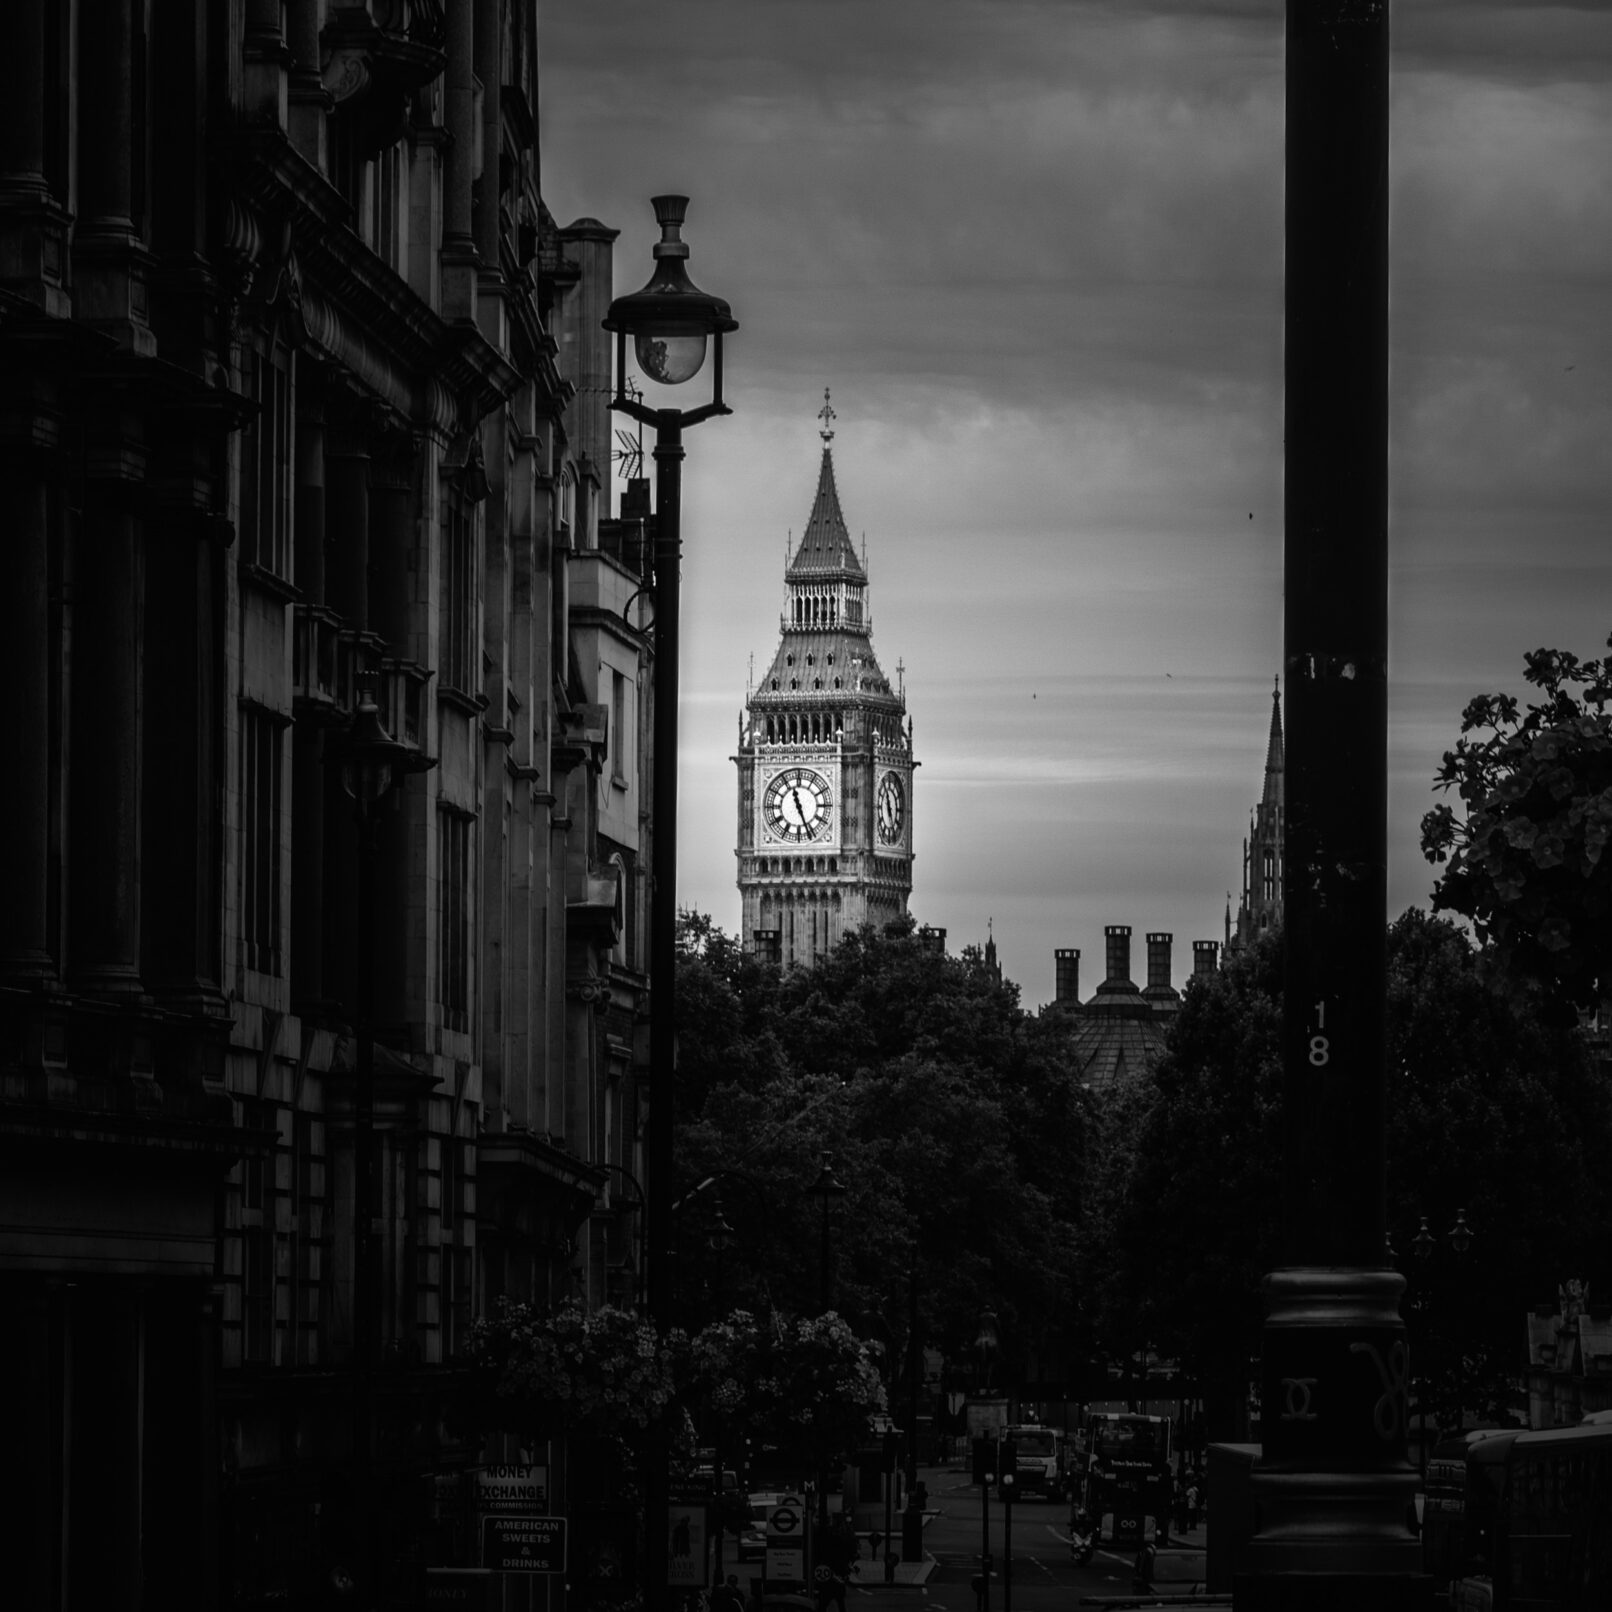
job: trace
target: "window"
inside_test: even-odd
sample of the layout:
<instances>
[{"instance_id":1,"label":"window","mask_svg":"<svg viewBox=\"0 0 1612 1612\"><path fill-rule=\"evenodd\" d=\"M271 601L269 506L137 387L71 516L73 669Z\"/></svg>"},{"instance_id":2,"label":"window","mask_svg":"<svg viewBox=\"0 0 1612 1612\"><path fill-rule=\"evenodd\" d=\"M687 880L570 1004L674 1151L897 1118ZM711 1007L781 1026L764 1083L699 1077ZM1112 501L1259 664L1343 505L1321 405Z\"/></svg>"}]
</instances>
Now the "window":
<instances>
[{"instance_id":1,"label":"window","mask_svg":"<svg viewBox=\"0 0 1612 1612\"><path fill-rule=\"evenodd\" d=\"M611 670L612 695L610 744L612 781L626 786L629 774L627 762L629 750L627 723L626 677L620 670Z\"/></svg>"},{"instance_id":2,"label":"window","mask_svg":"<svg viewBox=\"0 0 1612 1612\"><path fill-rule=\"evenodd\" d=\"M275 1110L269 1104L250 1099L241 1100L241 1127L248 1136L249 1150L241 1162L241 1348L244 1361L267 1363L271 1357L275 1311L275 1187L277 1130Z\"/></svg>"},{"instance_id":3,"label":"window","mask_svg":"<svg viewBox=\"0 0 1612 1612\"><path fill-rule=\"evenodd\" d=\"M258 405L258 412L243 433L240 508L241 560L283 577L290 577L291 545L291 380L289 351L277 341L266 354L248 346L243 359L247 396Z\"/></svg>"},{"instance_id":4,"label":"window","mask_svg":"<svg viewBox=\"0 0 1612 1612\"><path fill-rule=\"evenodd\" d=\"M445 1245L442 1250L442 1295L443 1355L450 1358L465 1345L473 1315L473 1248Z\"/></svg>"},{"instance_id":5,"label":"window","mask_svg":"<svg viewBox=\"0 0 1612 1612\"><path fill-rule=\"evenodd\" d=\"M476 686L474 654L476 613L475 563L476 536L474 508L456 491L449 493L443 535L439 670L441 685L465 693L475 693Z\"/></svg>"},{"instance_id":6,"label":"window","mask_svg":"<svg viewBox=\"0 0 1612 1612\"><path fill-rule=\"evenodd\" d=\"M318 1287L320 1266L318 1240L322 1230L322 1161L318 1161L318 1178L313 1147L313 1115L297 1111L292 1118L291 1178L289 1186L291 1225L288 1266L290 1339L287 1349L297 1364L311 1364L317 1361Z\"/></svg>"},{"instance_id":7,"label":"window","mask_svg":"<svg viewBox=\"0 0 1612 1612\"><path fill-rule=\"evenodd\" d=\"M402 222L405 214L403 191L407 174L406 147L401 141L380 153L374 162L369 200L369 246L395 272L402 273L404 242Z\"/></svg>"},{"instance_id":8,"label":"window","mask_svg":"<svg viewBox=\"0 0 1612 1612\"><path fill-rule=\"evenodd\" d=\"M439 997L445 1027L461 1031L469 1029L470 840L473 819L438 802L438 842L440 890L438 951Z\"/></svg>"},{"instance_id":9,"label":"window","mask_svg":"<svg viewBox=\"0 0 1612 1612\"><path fill-rule=\"evenodd\" d=\"M276 715L252 706L242 710L240 753L241 847L241 930L246 967L277 976L281 971L281 812L282 722Z\"/></svg>"}]
</instances>

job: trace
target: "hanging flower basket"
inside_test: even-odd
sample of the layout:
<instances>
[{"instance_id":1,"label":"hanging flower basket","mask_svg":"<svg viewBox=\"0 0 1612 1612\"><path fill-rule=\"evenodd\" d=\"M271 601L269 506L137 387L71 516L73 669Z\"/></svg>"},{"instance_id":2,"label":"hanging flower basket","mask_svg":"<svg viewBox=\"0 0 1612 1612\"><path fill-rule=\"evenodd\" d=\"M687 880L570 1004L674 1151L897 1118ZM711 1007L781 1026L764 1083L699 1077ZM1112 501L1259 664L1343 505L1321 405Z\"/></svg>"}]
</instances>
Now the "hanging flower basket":
<instances>
[{"instance_id":1,"label":"hanging flower basket","mask_svg":"<svg viewBox=\"0 0 1612 1612\"><path fill-rule=\"evenodd\" d=\"M712 1413L755 1437L799 1443L819 1460L830 1461L853 1450L868 1437L872 1416L886 1408L885 1392L868 1348L834 1312L815 1318L773 1317L764 1322L742 1309L696 1334L689 1347L689 1373Z\"/></svg>"},{"instance_id":2,"label":"hanging flower basket","mask_svg":"<svg viewBox=\"0 0 1612 1612\"><path fill-rule=\"evenodd\" d=\"M539 1439L575 1433L618 1435L646 1427L665 1413L674 1393L673 1350L659 1342L654 1328L638 1314L609 1306L590 1312L571 1302L545 1312L500 1298L492 1316L474 1322L468 1344L482 1424Z\"/></svg>"}]
</instances>

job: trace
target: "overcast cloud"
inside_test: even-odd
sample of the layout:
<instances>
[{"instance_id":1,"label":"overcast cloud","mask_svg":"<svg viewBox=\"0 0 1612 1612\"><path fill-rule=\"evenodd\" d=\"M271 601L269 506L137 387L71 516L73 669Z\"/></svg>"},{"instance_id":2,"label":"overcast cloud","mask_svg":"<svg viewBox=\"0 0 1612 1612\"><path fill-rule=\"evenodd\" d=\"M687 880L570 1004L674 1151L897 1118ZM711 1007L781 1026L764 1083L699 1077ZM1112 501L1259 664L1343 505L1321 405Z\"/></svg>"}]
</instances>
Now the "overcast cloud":
<instances>
[{"instance_id":1,"label":"overcast cloud","mask_svg":"<svg viewBox=\"0 0 1612 1612\"><path fill-rule=\"evenodd\" d=\"M733 743L751 654L763 664L776 644L785 544L811 507L823 386L839 415L834 455L847 522L868 539L876 649L888 671L903 662L918 754L914 912L962 944L994 928L1006 967L1033 1003L1051 995L1053 947L1079 945L1095 984L1105 922L1175 932L1178 981L1195 938L1218 938L1263 760L1271 682L1281 663L1282 5L1074 0L592 0L543 8L544 189L560 223L589 214L617 228L617 290L648 278L652 193L687 192L693 278L730 299L741 326L727 353L731 417L690 434L686 479L682 897L735 927ZM1612 17L1607 7L1399 0L1394 8L1391 905L1424 900L1431 877L1415 846L1432 772L1472 692L1519 685L1522 652L1546 642L1595 653L1612 627Z\"/></svg>"}]
</instances>

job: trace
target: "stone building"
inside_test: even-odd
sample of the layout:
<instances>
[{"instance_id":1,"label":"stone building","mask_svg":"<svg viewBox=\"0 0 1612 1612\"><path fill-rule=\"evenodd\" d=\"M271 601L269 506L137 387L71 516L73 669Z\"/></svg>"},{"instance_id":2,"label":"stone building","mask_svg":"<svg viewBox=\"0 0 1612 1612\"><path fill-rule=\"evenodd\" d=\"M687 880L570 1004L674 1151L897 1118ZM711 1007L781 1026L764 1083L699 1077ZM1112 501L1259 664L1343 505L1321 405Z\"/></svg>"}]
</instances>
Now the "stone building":
<instances>
[{"instance_id":1,"label":"stone building","mask_svg":"<svg viewBox=\"0 0 1612 1612\"><path fill-rule=\"evenodd\" d=\"M6 1469L11 1604L58 1607L304 1605L359 1549L353 1494L365 1489L387 1564L469 1561L457 1514L432 1502L432 1482L475 1454L449 1415L456 1352L492 1298L631 1293L637 1234L619 1199L639 1133L632 1034L644 1008L648 643L620 607L641 584L643 546L610 517L605 336L613 233L588 220L557 230L538 189L535 9L516 0L222 0L105 7L17 0L0 69L7 123L0 178L0 494L6 501L0 640L14 720L0 912L0 1355L21 1396ZM367 700L405 755L376 832L372 947L358 911L360 841L339 765L347 733ZM373 978L375 1196L360 1206L355 1181L360 978ZM354 1447L364 1328L375 1342L373 1449ZM364 1211L375 1251L374 1303L361 1305L355 1217Z\"/></svg>"},{"instance_id":2,"label":"stone building","mask_svg":"<svg viewBox=\"0 0 1612 1612\"><path fill-rule=\"evenodd\" d=\"M1180 1008L1183 996L1173 983L1173 935L1167 932L1147 932L1147 985L1139 989L1132 978L1130 926L1110 925L1105 927L1105 977L1087 1001L1080 1000L1079 967L1081 954L1078 948L1059 948L1055 953L1055 997L1045 1010L1078 1020L1071 1044L1074 1078L1099 1091L1145 1077L1162 1057L1170 1025ZM1197 940L1193 945L1193 976L1212 975L1218 966L1218 942Z\"/></svg>"},{"instance_id":3,"label":"stone building","mask_svg":"<svg viewBox=\"0 0 1612 1612\"><path fill-rule=\"evenodd\" d=\"M815 962L863 924L882 925L905 913L912 884L914 759L903 688L891 685L874 655L866 569L850 541L837 492L831 449L834 414L825 389L819 480L810 516L785 573L786 594L779 645L764 678L749 691L739 727L737 852L742 944L788 967Z\"/></svg>"}]
</instances>

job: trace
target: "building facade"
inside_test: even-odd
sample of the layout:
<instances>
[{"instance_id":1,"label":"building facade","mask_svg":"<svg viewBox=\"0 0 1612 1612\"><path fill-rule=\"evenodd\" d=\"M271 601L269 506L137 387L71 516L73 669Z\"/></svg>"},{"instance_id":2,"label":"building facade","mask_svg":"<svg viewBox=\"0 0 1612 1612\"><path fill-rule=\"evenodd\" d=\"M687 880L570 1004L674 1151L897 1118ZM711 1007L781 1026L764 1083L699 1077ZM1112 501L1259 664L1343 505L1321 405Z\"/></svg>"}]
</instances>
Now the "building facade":
<instances>
[{"instance_id":1,"label":"building facade","mask_svg":"<svg viewBox=\"0 0 1612 1612\"><path fill-rule=\"evenodd\" d=\"M819 477L811 514L785 571L785 602L779 646L763 679L749 691L739 727L737 849L742 944L787 968L812 963L865 923L879 926L905 914L912 885L915 759L903 688L891 686L874 655L866 569L851 543L837 494L831 448L834 414L825 392Z\"/></svg>"},{"instance_id":2,"label":"building facade","mask_svg":"<svg viewBox=\"0 0 1612 1612\"><path fill-rule=\"evenodd\" d=\"M0 1307L9 1380L28 1385L6 1478L18 1540L6 1576L26 1608L306 1604L360 1548L354 1472L367 1472L378 1557L395 1578L431 1561L470 1566L474 1544L432 1486L478 1454L449 1412L468 1327L496 1299L631 1296L637 1224L621 1207L640 1127L633 1044L645 1007L649 641L621 610L642 583L644 545L610 517L605 338L613 233L590 220L557 230L538 189L535 9L516 0L237 0L91 7L73 0L18 0L0 67L8 116L0 194L0 494L7 502L0 642L17 724L15 772L4 795L7 900L0 904ZM369 923L359 909L361 844L340 762L357 711L369 701L405 756L374 835ZM362 983L372 981L373 1119L358 1109ZM374 1138L373 1196L358 1197L360 1132ZM374 1253L371 1287L358 1268L362 1218ZM375 1414L366 1441L351 1409L365 1395Z\"/></svg>"},{"instance_id":3,"label":"building facade","mask_svg":"<svg viewBox=\"0 0 1612 1612\"><path fill-rule=\"evenodd\" d=\"M1087 1001L1080 1000L1079 972L1081 953L1077 947L1055 950L1055 997L1045 1010L1076 1021L1070 1048L1074 1078L1098 1091L1144 1079L1163 1056L1170 1027L1181 1008L1182 994L1173 984L1173 935L1167 931L1146 933L1147 984L1139 988L1132 977L1130 925L1105 926L1105 976ZM1214 974L1218 966L1219 942L1202 940L1193 942L1193 979Z\"/></svg>"}]
</instances>

